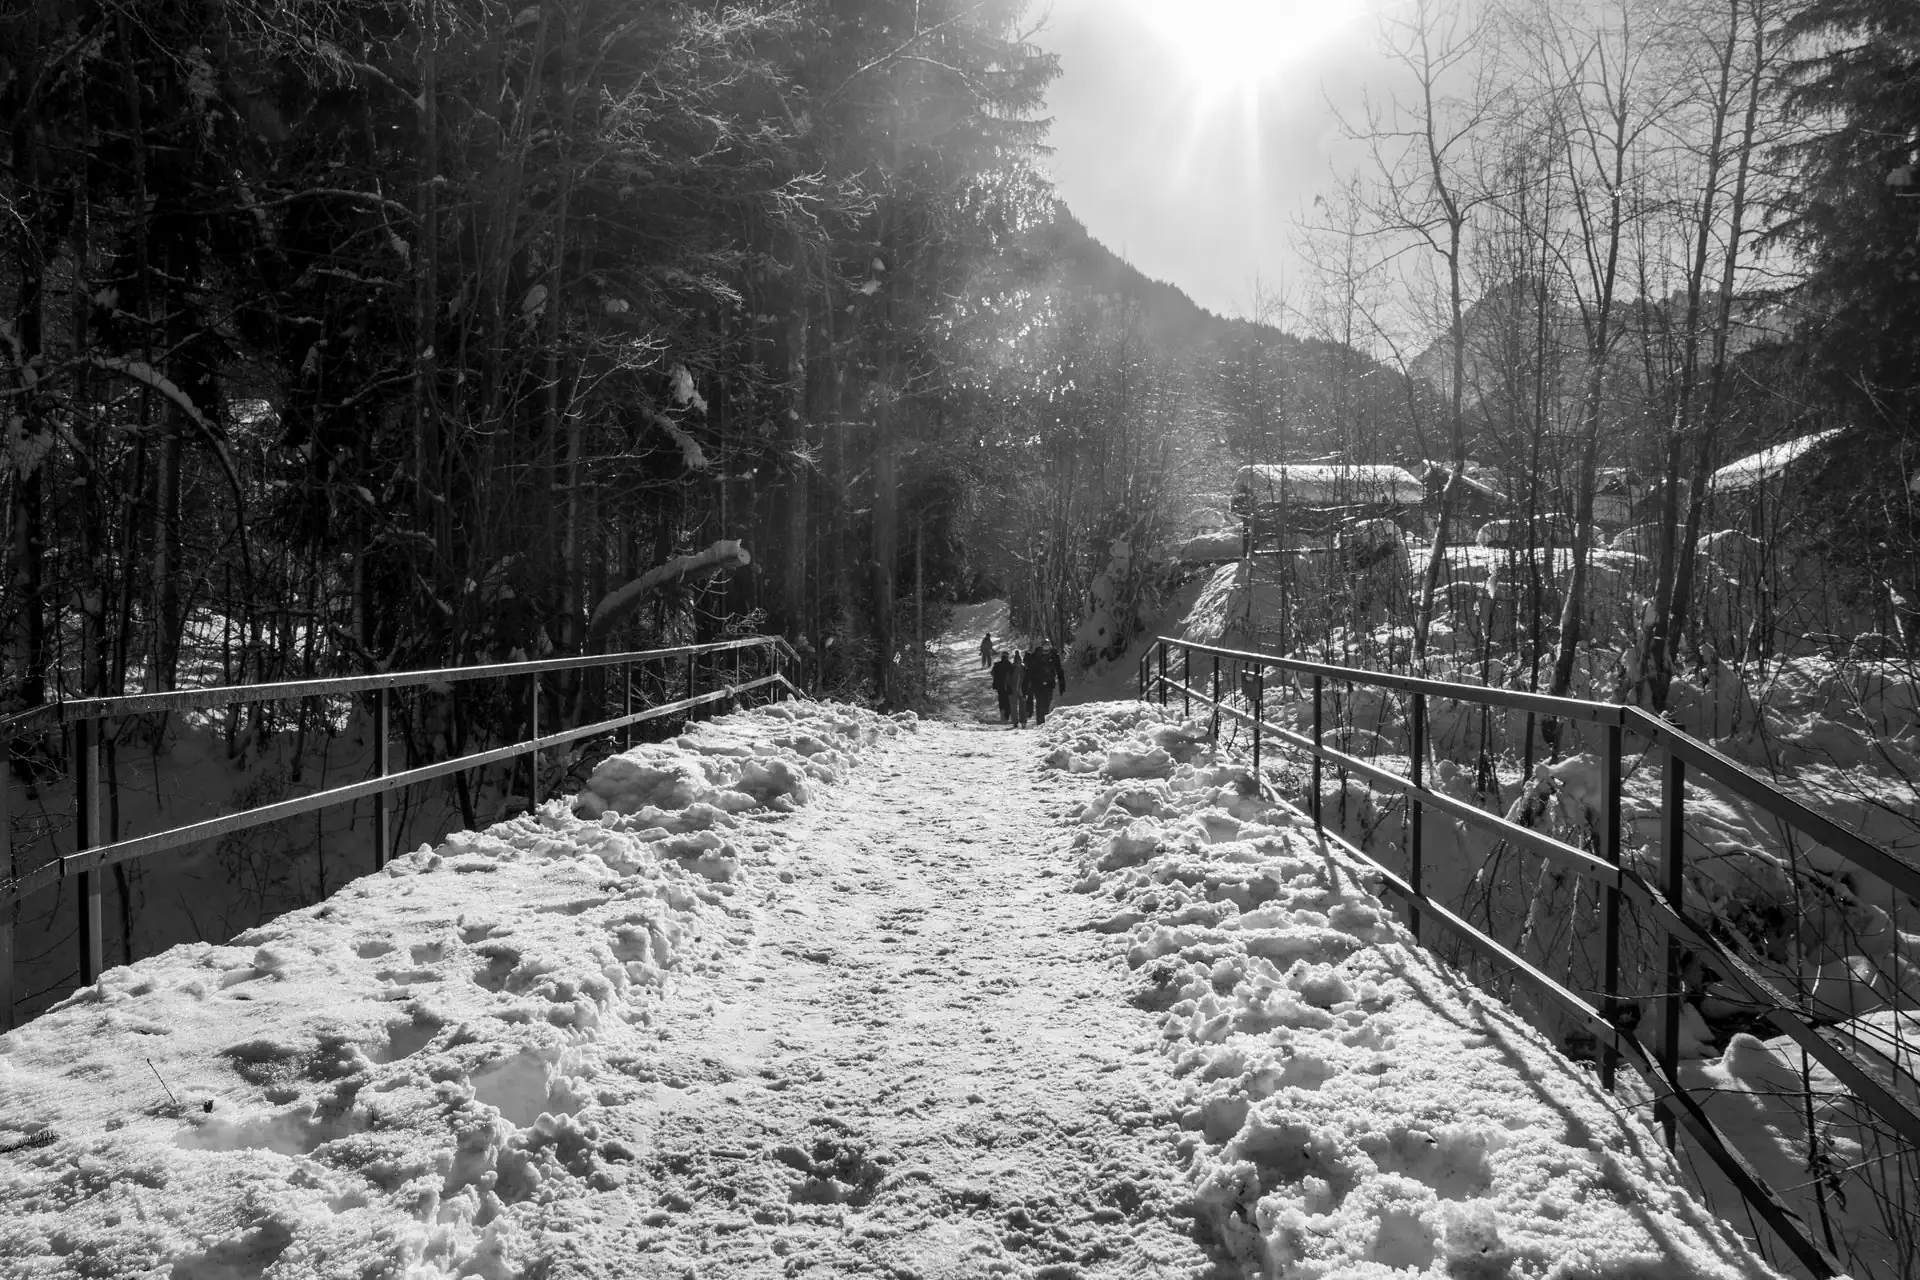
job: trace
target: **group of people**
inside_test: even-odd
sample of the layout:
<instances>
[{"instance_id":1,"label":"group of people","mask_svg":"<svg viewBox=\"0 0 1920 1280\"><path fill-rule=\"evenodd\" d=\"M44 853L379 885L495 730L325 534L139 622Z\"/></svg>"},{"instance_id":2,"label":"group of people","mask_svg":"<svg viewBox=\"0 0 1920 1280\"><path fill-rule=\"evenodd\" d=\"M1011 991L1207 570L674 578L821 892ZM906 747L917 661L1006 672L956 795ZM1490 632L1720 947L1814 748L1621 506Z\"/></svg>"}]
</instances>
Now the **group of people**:
<instances>
[{"instance_id":1,"label":"group of people","mask_svg":"<svg viewBox=\"0 0 1920 1280\"><path fill-rule=\"evenodd\" d=\"M989 632L984 636L980 649L983 667L990 669L992 683L997 695L1001 721L1012 721L1016 728L1024 728L1030 718L1043 725L1056 691L1064 694L1066 685L1063 663L1050 640L1043 639L1024 654L1018 650L996 651Z\"/></svg>"}]
</instances>

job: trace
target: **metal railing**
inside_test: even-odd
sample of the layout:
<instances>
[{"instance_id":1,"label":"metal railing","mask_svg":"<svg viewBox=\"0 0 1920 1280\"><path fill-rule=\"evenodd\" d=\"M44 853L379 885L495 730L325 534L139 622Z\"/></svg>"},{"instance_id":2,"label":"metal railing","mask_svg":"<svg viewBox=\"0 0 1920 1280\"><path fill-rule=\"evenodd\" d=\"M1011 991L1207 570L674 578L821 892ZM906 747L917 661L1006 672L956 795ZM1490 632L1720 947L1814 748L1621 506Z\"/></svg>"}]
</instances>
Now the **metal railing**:
<instances>
[{"instance_id":1,"label":"metal railing","mask_svg":"<svg viewBox=\"0 0 1920 1280\"><path fill-rule=\"evenodd\" d=\"M1854 1051L1819 1034L1821 1018L1735 954L1684 908L1685 784L1690 771L1717 784L1920 903L1920 870L1814 810L1717 750L1639 708L1377 672L1159 637L1139 661L1139 692L1144 700L1157 692L1163 708L1177 694L1189 715L1196 700L1212 709L1210 736L1217 741L1221 716L1249 726L1254 774L1269 795L1278 798L1261 772L1262 747L1277 742L1310 758L1309 811L1317 832L1369 866L1408 906L1410 930L1418 941L1424 915L1443 923L1470 948L1527 981L1607 1048L1599 1063L1602 1087L1613 1089L1615 1060L1630 1062L1655 1088L1654 1104L1671 1147L1681 1126L1804 1267L1817 1276L1843 1275L1845 1269L1710 1120L1679 1076L1680 1017L1685 988L1682 959L1688 951L1740 990L1762 1019L1790 1038L1900 1138L1920 1149L1920 1110L1881 1083ZM1422 890L1422 812L1428 808L1463 821L1580 875L1599 889L1604 932L1601 983L1605 1006L1597 1006ZM1424 779L1429 697L1594 726L1604 736L1600 755L1602 800L1593 853L1434 790ZM1322 763L1338 767L1408 801L1404 877L1326 828L1321 810ZM1326 744L1324 698L1332 684L1399 691L1409 697L1407 777ZM1621 1025L1620 925L1623 894L1640 904L1667 934L1659 1051L1649 1051L1628 1026ZM1658 883L1622 864L1622 741L1629 732L1663 753ZM1311 681L1312 734L1266 722L1264 673L1271 668ZM1221 698L1221 663L1233 664L1244 675L1246 712ZM1916 1084L1909 1065L1890 1059L1878 1065L1911 1092ZM1194 687L1194 657L1212 660L1208 689ZM1168 654L1181 653L1179 678L1168 676Z\"/></svg>"},{"instance_id":2,"label":"metal railing","mask_svg":"<svg viewBox=\"0 0 1920 1280\"><path fill-rule=\"evenodd\" d=\"M82 988L94 982L103 970L102 872L113 866L369 797L374 800L372 831L375 870L384 867L393 841L390 793L467 770L532 755L528 796L536 809L542 801L537 752L623 730L646 721L685 715L765 689L774 700L802 693L787 674L798 657L781 636L754 636L719 642L622 653L58 701L0 720L0 752L25 735L54 728L70 729L75 829L74 850L18 875L11 821L12 768L0 767L0 1031L15 1025L17 908L31 896L75 881ZM102 722L126 717L371 693L375 760L366 780L103 844L100 759ZM514 681L527 680L525 736L508 744L394 772L391 756L394 691L485 680ZM596 670L620 666L623 714L576 727L541 733L542 677L551 673ZM634 710L635 666L660 663L663 683L675 683L669 664L684 659L684 696ZM742 665L750 654L764 673L748 677ZM732 671L724 674L713 660L732 654ZM709 688L700 690L703 661Z\"/></svg>"}]
</instances>

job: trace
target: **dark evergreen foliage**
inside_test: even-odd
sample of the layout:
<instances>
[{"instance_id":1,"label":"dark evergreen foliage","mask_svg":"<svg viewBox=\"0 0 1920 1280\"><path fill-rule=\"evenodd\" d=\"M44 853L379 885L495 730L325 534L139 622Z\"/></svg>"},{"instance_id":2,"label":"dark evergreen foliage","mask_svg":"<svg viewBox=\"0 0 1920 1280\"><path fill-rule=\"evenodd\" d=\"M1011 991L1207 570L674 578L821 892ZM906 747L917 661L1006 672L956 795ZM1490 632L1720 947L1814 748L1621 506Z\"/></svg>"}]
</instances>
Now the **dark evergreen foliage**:
<instances>
[{"instance_id":1,"label":"dark evergreen foliage","mask_svg":"<svg viewBox=\"0 0 1920 1280\"><path fill-rule=\"evenodd\" d=\"M1789 71L1788 101L1809 126L1809 136L1789 150L1799 175L1778 234L1806 258L1798 354L1850 432L1846 448L1831 452L1812 487L1806 540L1841 571L1849 597L1910 614L1920 553L1920 7L1902 0L1810 0L1787 26L1802 55Z\"/></svg>"}]
</instances>

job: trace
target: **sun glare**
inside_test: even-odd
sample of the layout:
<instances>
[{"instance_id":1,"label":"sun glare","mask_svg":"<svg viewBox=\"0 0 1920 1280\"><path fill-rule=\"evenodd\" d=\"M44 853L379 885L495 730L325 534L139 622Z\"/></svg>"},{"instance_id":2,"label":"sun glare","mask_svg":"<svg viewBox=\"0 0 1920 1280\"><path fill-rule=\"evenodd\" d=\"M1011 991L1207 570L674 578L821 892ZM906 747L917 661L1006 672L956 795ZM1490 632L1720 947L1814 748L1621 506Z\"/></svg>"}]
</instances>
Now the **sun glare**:
<instances>
[{"instance_id":1,"label":"sun glare","mask_svg":"<svg viewBox=\"0 0 1920 1280\"><path fill-rule=\"evenodd\" d=\"M1182 71L1200 85L1220 95L1251 90L1276 75L1296 68L1319 52L1366 10L1368 0L1128 0L1158 35Z\"/></svg>"}]
</instances>

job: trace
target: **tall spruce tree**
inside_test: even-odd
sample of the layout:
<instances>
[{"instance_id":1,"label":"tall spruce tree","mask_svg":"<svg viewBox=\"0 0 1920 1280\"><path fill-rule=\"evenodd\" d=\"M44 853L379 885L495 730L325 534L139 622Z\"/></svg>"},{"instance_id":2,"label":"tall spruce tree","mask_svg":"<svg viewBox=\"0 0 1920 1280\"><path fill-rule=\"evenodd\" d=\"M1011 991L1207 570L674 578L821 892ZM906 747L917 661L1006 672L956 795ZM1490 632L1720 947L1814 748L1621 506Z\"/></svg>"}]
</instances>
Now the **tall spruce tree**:
<instances>
[{"instance_id":1,"label":"tall spruce tree","mask_svg":"<svg viewBox=\"0 0 1920 1280\"><path fill-rule=\"evenodd\" d=\"M1853 579L1846 586L1857 603L1870 603L1914 644L1920 644L1920 396L1920 7L1903 0L1810 0L1787 25L1803 55L1788 71L1788 103L1801 113L1811 135L1790 152L1800 171L1784 220L1775 230L1806 258L1801 337L1815 372L1824 380L1854 438L1852 447L1831 452L1815 490L1816 516L1811 535Z\"/></svg>"}]
</instances>

